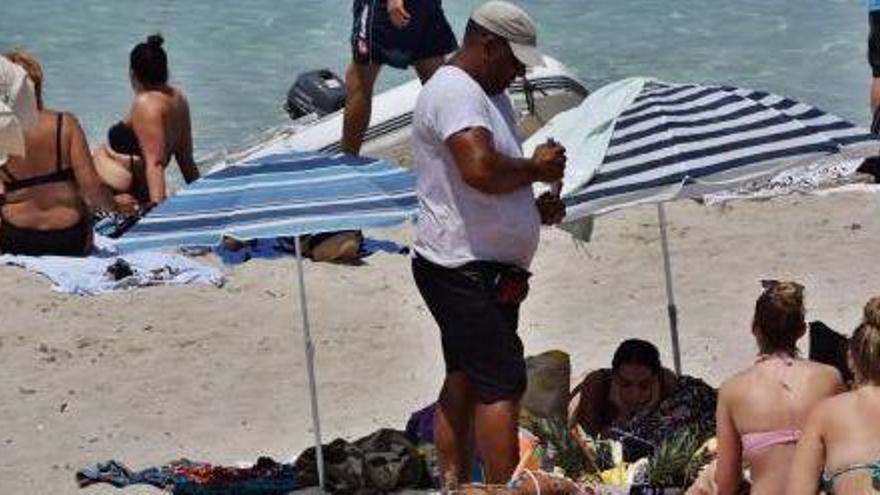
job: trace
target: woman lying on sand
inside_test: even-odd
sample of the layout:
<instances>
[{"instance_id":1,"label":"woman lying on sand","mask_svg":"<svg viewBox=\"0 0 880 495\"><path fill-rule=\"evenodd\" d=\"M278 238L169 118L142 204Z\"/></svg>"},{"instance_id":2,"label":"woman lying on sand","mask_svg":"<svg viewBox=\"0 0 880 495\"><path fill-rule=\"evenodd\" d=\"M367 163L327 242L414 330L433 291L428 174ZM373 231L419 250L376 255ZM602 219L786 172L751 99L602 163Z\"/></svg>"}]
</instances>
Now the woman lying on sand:
<instances>
[{"instance_id":1,"label":"woman lying on sand","mask_svg":"<svg viewBox=\"0 0 880 495\"><path fill-rule=\"evenodd\" d=\"M787 490L789 494L816 494L821 489L830 494L860 494L880 492L880 422L876 421L880 413L880 323L877 310L879 299L873 298L865 307L865 321L858 326L850 339L849 350L849 361L856 380L856 389L822 401L810 415L797 449Z\"/></svg>"},{"instance_id":2,"label":"woman lying on sand","mask_svg":"<svg viewBox=\"0 0 880 495\"><path fill-rule=\"evenodd\" d=\"M726 380L720 390L716 415L718 446L716 480L719 494L740 493L744 460L750 468L753 494L783 494L796 444L808 414L819 401L840 392L843 387L839 372L833 367L798 358L797 342L806 332L803 287L797 283L771 281L764 284L764 291L757 300L751 331L755 338L760 352L754 365Z\"/></svg>"},{"instance_id":3,"label":"woman lying on sand","mask_svg":"<svg viewBox=\"0 0 880 495\"><path fill-rule=\"evenodd\" d=\"M165 169L173 155L187 184L200 177L193 158L191 122L188 103L182 92L168 84L167 56L162 46L164 39L159 35L151 35L146 41L135 46L130 55L130 77L135 96L127 116L108 130L108 145L97 148L94 154L95 163L102 180L113 189L116 195L124 195L133 198L143 205L155 204L164 200L167 195Z\"/></svg>"}]
</instances>

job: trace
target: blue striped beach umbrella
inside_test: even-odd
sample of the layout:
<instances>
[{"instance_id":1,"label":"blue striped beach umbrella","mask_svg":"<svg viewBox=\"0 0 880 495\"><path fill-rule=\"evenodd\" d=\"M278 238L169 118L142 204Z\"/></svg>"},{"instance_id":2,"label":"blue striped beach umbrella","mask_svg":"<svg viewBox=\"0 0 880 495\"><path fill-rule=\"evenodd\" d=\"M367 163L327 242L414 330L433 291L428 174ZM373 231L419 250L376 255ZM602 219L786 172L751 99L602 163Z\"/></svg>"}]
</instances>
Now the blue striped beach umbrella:
<instances>
[{"instance_id":1,"label":"blue striped beach umbrella","mask_svg":"<svg viewBox=\"0 0 880 495\"><path fill-rule=\"evenodd\" d=\"M880 140L866 130L811 106L769 93L721 85L674 84L648 79L634 78L609 85L593 93L580 107L558 115L526 143L527 150L551 136L567 147L569 158L563 195L567 208L566 222L572 225L583 218L638 204L656 203L658 207L675 366L680 371L677 323L666 234L666 221L662 202L685 198L699 199L707 194L768 181L780 172L822 163L876 156L880 150Z\"/></svg>"},{"instance_id":2,"label":"blue striped beach umbrella","mask_svg":"<svg viewBox=\"0 0 880 495\"><path fill-rule=\"evenodd\" d=\"M235 164L209 174L182 190L154 209L117 241L117 248L122 252L176 246L214 246L225 236L246 240L395 225L414 216L417 211L414 174L386 161L338 154L332 155L310 152L291 152L267 156Z\"/></svg>"},{"instance_id":3,"label":"blue striped beach umbrella","mask_svg":"<svg viewBox=\"0 0 880 495\"><path fill-rule=\"evenodd\" d=\"M241 240L295 236L300 299L312 414L317 453L320 485L324 487L324 469L314 367L314 348L310 335L300 241L301 235L350 229L391 226L415 217L418 206L415 191L415 176L407 170L386 161L339 154L290 152L237 163L203 177L155 208L116 242L120 252L178 246L214 246L225 236Z\"/></svg>"}]
</instances>

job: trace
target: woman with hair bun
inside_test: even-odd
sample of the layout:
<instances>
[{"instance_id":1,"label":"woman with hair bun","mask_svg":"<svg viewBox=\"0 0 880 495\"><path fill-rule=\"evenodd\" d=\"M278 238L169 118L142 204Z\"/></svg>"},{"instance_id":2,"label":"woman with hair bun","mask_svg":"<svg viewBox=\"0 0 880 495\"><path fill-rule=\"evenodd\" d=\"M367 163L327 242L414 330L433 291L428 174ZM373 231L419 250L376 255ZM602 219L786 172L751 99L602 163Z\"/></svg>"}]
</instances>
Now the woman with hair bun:
<instances>
[{"instance_id":1,"label":"woman with hair bun","mask_svg":"<svg viewBox=\"0 0 880 495\"><path fill-rule=\"evenodd\" d=\"M785 490L788 471L807 416L818 402L841 391L843 386L839 372L833 367L800 359L797 342L806 332L803 286L794 282L763 281L763 293L757 298L751 329L759 350L755 364L725 381L721 386L716 412L716 423L718 446L716 471L714 476L719 494L739 493L743 488L743 463L748 464L751 476L751 494L780 494Z\"/></svg>"},{"instance_id":2,"label":"woman with hair bun","mask_svg":"<svg viewBox=\"0 0 880 495\"><path fill-rule=\"evenodd\" d=\"M829 494L855 494L880 493L880 424L877 420L880 415L880 327L875 319L878 299L874 297L865 307L865 320L855 329L849 344L849 363L856 379L856 387L851 391L822 401L810 415L796 453L786 494L816 494L821 490Z\"/></svg>"},{"instance_id":3,"label":"woman with hair bun","mask_svg":"<svg viewBox=\"0 0 880 495\"><path fill-rule=\"evenodd\" d=\"M130 53L129 75L134 93L134 98L127 116L109 129L107 143L96 150L94 156L96 167L103 181L113 189L117 196L128 196L143 206L150 206L164 200L168 194L164 170L172 157L176 160L185 181L189 184L200 176L193 158L192 132L189 106L186 98L180 90L168 84L169 73L166 53L163 47L164 40L160 34L154 34L135 46Z\"/></svg>"}]
</instances>

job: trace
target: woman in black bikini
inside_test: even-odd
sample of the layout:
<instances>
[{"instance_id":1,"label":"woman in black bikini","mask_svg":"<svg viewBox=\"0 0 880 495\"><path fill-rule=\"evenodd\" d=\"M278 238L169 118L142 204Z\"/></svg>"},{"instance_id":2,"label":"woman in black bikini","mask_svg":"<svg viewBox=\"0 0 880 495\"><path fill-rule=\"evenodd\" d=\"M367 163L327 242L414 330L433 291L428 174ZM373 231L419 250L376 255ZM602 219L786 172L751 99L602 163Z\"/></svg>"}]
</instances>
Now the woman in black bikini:
<instances>
[{"instance_id":1,"label":"woman in black bikini","mask_svg":"<svg viewBox=\"0 0 880 495\"><path fill-rule=\"evenodd\" d=\"M130 55L130 78L135 97L127 117L110 128L108 132L108 144L95 150L94 158L97 170L103 181L114 190L117 196L132 198L144 206L159 203L167 197L165 169L172 156L176 159L184 180L189 183L198 178L199 173L193 159L191 123L188 103L182 92L168 84L167 55L162 47L163 39L158 35L151 35L146 41L135 46Z\"/></svg>"},{"instance_id":2,"label":"woman in black bikini","mask_svg":"<svg viewBox=\"0 0 880 495\"><path fill-rule=\"evenodd\" d=\"M34 84L39 114L39 123L25 133L26 158L11 157L0 170L0 176L5 192L5 202L0 209L0 252L35 256L48 255L83 256L92 250L92 229L90 208L130 213L133 208L116 205L109 190L102 185L93 165L84 134L73 115L44 108L42 100L42 70L35 58L23 52L16 51L5 54L6 58L24 68Z\"/></svg>"}]
</instances>

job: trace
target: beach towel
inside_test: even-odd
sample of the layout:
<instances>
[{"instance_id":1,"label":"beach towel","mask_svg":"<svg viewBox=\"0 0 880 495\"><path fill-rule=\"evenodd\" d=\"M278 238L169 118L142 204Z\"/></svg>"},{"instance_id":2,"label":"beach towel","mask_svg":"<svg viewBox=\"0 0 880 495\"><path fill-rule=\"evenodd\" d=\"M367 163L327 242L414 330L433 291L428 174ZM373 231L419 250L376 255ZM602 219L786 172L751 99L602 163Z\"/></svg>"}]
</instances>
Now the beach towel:
<instances>
[{"instance_id":1,"label":"beach towel","mask_svg":"<svg viewBox=\"0 0 880 495\"><path fill-rule=\"evenodd\" d=\"M286 237L281 237L272 239L257 239L237 244L221 244L214 248L215 253L226 265L237 265L252 259L273 259L286 256L295 256L295 239ZM393 241L376 239L365 236L360 243L358 258L364 258L379 252L394 254L408 254L410 249ZM308 257L306 242L303 241L304 255ZM185 249L184 251L198 252L200 250Z\"/></svg>"},{"instance_id":2,"label":"beach towel","mask_svg":"<svg viewBox=\"0 0 880 495\"><path fill-rule=\"evenodd\" d=\"M579 106L556 115L547 125L537 131L523 143L524 156L530 156L537 146L551 138L565 147L569 161L566 167L561 192L563 196L584 186L593 178L605 158L616 122L622 111L632 103L642 90L647 78L633 77L606 85L589 95ZM549 186L545 184L535 184L536 195L548 190Z\"/></svg>"},{"instance_id":3,"label":"beach towel","mask_svg":"<svg viewBox=\"0 0 880 495\"><path fill-rule=\"evenodd\" d=\"M153 467L138 471L133 471L117 461L112 460L79 470L76 474L76 482L81 489L95 484L104 483L120 488L140 484L150 485L176 495L285 495L299 488L293 467L289 464L281 464L267 457L260 457L253 466L244 468L218 466L181 459L159 467Z\"/></svg>"},{"instance_id":4,"label":"beach towel","mask_svg":"<svg viewBox=\"0 0 880 495\"><path fill-rule=\"evenodd\" d=\"M0 255L0 265L16 266L42 275L50 279L53 284L52 290L63 293L87 296L93 296L117 290L166 285L209 284L220 288L224 284L225 278L219 270L183 256L156 252L138 252L119 257L107 251L100 251L97 255L81 258L54 256L37 257L13 255Z\"/></svg>"}]
</instances>

